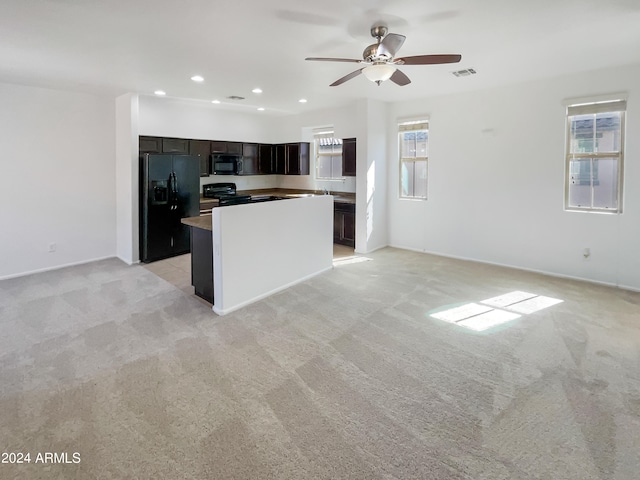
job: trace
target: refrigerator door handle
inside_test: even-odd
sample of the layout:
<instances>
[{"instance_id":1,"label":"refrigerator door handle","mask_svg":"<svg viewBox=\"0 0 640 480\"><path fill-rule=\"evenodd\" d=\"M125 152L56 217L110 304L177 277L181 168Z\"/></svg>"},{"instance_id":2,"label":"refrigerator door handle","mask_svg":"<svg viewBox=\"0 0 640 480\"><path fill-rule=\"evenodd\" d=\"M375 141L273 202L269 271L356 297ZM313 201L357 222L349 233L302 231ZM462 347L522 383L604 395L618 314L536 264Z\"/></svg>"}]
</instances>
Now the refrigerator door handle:
<instances>
[{"instance_id":1,"label":"refrigerator door handle","mask_svg":"<svg viewBox=\"0 0 640 480\"><path fill-rule=\"evenodd\" d=\"M170 203L170 210L177 210L178 197L177 178L175 172L171 172L170 177L170 184L171 182L170 191L171 198Z\"/></svg>"}]
</instances>

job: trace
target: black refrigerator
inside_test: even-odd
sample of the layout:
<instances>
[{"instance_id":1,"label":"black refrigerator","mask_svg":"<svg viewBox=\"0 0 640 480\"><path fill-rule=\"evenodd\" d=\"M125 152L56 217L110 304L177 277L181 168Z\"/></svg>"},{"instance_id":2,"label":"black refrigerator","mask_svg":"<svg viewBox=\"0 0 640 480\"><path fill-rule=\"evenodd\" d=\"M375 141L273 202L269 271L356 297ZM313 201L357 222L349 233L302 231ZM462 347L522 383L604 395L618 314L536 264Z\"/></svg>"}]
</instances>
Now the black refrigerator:
<instances>
[{"instance_id":1,"label":"black refrigerator","mask_svg":"<svg viewBox=\"0 0 640 480\"><path fill-rule=\"evenodd\" d=\"M190 234L189 227L181 223L180 218L199 215L200 208L199 203L199 158L187 155L153 154L144 154L140 159L140 259L145 263L190 252Z\"/></svg>"}]
</instances>

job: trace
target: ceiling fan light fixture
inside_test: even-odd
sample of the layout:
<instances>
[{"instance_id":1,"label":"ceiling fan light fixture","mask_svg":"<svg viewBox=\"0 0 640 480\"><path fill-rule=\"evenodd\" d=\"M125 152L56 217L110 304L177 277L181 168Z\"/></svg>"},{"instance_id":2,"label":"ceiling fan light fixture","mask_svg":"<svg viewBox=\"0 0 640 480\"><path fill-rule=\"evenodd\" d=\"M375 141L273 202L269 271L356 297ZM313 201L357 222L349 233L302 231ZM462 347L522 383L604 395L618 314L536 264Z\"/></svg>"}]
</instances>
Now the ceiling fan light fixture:
<instances>
[{"instance_id":1,"label":"ceiling fan light fixture","mask_svg":"<svg viewBox=\"0 0 640 480\"><path fill-rule=\"evenodd\" d=\"M363 69L362 72L365 77L369 80L377 83L388 80L396 71L396 67L391 65L385 64L374 64Z\"/></svg>"}]
</instances>

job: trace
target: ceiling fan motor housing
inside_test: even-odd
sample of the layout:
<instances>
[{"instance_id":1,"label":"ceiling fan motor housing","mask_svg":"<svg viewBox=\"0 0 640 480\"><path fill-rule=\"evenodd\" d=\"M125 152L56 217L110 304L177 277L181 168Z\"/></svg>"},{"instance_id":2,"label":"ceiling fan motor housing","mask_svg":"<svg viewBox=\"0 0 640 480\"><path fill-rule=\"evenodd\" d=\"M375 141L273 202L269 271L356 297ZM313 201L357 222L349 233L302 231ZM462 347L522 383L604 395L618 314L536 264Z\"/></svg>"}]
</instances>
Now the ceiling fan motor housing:
<instances>
[{"instance_id":1,"label":"ceiling fan motor housing","mask_svg":"<svg viewBox=\"0 0 640 480\"><path fill-rule=\"evenodd\" d=\"M372 37L377 38L377 43L367 46L363 52L363 59L368 62L384 62L392 60L393 56L388 53L385 49L381 49L381 39L386 36L388 32L388 28L383 25L372 26L370 32Z\"/></svg>"},{"instance_id":2,"label":"ceiling fan motor housing","mask_svg":"<svg viewBox=\"0 0 640 480\"><path fill-rule=\"evenodd\" d=\"M375 38L381 39L383 37L387 34L388 30L387 26L381 25L376 25L378 26L373 26L370 31L371 35Z\"/></svg>"},{"instance_id":3,"label":"ceiling fan motor housing","mask_svg":"<svg viewBox=\"0 0 640 480\"><path fill-rule=\"evenodd\" d=\"M386 52L381 50L380 44L377 43L367 46L363 52L363 58L366 62L387 61L392 59L393 57Z\"/></svg>"}]
</instances>

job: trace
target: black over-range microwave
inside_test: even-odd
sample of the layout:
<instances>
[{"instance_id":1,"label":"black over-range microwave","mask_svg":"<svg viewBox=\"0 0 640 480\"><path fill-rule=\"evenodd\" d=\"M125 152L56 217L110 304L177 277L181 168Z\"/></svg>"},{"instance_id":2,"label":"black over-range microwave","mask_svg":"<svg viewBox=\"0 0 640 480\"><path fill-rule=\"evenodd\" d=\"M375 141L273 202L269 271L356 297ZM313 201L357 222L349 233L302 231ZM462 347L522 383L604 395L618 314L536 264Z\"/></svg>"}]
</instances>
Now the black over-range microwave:
<instances>
[{"instance_id":1,"label":"black over-range microwave","mask_svg":"<svg viewBox=\"0 0 640 480\"><path fill-rule=\"evenodd\" d=\"M213 174L220 175L233 175L242 174L242 156L233 154L214 154L212 157L212 166Z\"/></svg>"}]
</instances>

